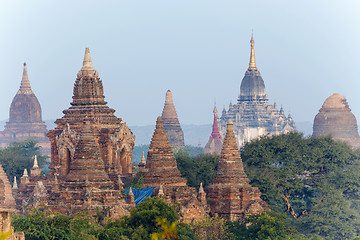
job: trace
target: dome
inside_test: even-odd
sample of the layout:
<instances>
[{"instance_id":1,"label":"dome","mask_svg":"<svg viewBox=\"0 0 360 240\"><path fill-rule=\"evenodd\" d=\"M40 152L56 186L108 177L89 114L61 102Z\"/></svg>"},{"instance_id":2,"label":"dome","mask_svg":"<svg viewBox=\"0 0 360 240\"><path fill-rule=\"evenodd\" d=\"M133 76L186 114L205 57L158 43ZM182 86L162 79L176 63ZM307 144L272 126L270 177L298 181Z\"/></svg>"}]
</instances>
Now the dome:
<instances>
[{"instance_id":1,"label":"dome","mask_svg":"<svg viewBox=\"0 0 360 240\"><path fill-rule=\"evenodd\" d=\"M324 103L322 107L324 109L330 109L335 108L344 109L348 109L349 107L345 97L344 96L339 94L340 93L334 93L334 94L327 98Z\"/></svg>"},{"instance_id":2,"label":"dome","mask_svg":"<svg viewBox=\"0 0 360 240\"><path fill-rule=\"evenodd\" d=\"M357 121L350 108L345 97L337 93L336 93L331 96L327 98L316 116L314 120L313 131L313 136L322 136L331 135L335 138L341 139L348 138L359 138L358 130Z\"/></svg>"},{"instance_id":3,"label":"dome","mask_svg":"<svg viewBox=\"0 0 360 240\"><path fill-rule=\"evenodd\" d=\"M241 84L240 89L240 99L243 100L249 100L266 99L265 85L263 80L258 70L247 70Z\"/></svg>"}]
</instances>

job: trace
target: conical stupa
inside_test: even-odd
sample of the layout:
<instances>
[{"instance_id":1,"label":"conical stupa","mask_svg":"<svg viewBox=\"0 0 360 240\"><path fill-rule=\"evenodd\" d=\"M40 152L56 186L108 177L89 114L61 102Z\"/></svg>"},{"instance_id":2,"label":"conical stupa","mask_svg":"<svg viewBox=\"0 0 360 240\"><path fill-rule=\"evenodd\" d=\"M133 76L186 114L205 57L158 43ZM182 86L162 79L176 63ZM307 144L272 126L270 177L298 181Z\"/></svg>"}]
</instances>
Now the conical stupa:
<instances>
[{"instance_id":1,"label":"conical stupa","mask_svg":"<svg viewBox=\"0 0 360 240\"><path fill-rule=\"evenodd\" d=\"M206 145L204 149L204 153L207 154L213 154L220 155L222 147L223 141L222 142L222 137L219 131L217 119L217 110L215 105L214 110L214 116L212 132Z\"/></svg>"},{"instance_id":2,"label":"conical stupa","mask_svg":"<svg viewBox=\"0 0 360 240\"><path fill-rule=\"evenodd\" d=\"M234 135L233 124L230 120L227 124L227 128L216 176L212 184L205 189L212 214L217 215L231 221L235 221L242 217L249 212L260 212L269 209L266 203L260 198L261 194L260 190L256 187L252 187L249 183L249 180L244 172L243 165Z\"/></svg>"},{"instance_id":3,"label":"conical stupa","mask_svg":"<svg viewBox=\"0 0 360 240\"><path fill-rule=\"evenodd\" d=\"M184 145L184 134L182 130L181 126L179 122L175 107L173 102L173 98L172 94L170 90L169 89L166 93L165 104L163 109L161 118L162 118L165 131L169 140L171 146L174 147L183 147Z\"/></svg>"}]
</instances>

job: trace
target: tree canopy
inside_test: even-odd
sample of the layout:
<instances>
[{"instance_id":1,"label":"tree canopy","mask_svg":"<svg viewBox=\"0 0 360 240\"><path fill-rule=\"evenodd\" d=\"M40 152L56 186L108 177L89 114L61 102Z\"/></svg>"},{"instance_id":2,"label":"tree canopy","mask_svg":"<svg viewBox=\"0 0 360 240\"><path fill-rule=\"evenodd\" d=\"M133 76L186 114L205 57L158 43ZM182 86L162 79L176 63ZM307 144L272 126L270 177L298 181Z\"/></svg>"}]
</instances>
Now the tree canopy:
<instances>
[{"instance_id":1,"label":"tree canopy","mask_svg":"<svg viewBox=\"0 0 360 240\"><path fill-rule=\"evenodd\" d=\"M47 164L46 160L47 156L40 154L40 147L35 145L39 142L33 139L30 139L25 141L19 142L14 142L8 147L4 149L0 149L0 162L11 183L15 175L19 180L23 173L25 167L29 171L32 166L33 168L34 160L34 156L37 155L39 167L42 168L46 166Z\"/></svg>"},{"instance_id":2,"label":"tree canopy","mask_svg":"<svg viewBox=\"0 0 360 240\"><path fill-rule=\"evenodd\" d=\"M245 170L253 186L259 187L262 193L262 197L273 211L287 213L291 216L299 231L310 236L319 236L331 239L351 239L360 233L359 197L360 169L359 152L351 149L347 144L335 141L330 137L315 138L311 137L305 138L299 133L292 133L284 135L263 137L248 144L243 148L241 154Z\"/></svg>"}]
</instances>

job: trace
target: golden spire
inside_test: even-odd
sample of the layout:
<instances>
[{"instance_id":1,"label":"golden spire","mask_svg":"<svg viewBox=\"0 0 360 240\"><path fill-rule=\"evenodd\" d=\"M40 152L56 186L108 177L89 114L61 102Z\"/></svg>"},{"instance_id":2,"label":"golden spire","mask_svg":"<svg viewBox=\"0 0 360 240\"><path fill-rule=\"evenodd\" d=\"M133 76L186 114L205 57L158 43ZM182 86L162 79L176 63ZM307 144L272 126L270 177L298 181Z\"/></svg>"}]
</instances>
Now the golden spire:
<instances>
[{"instance_id":1,"label":"golden spire","mask_svg":"<svg viewBox=\"0 0 360 240\"><path fill-rule=\"evenodd\" d=\"M253 34L252 33L250 44L251 42L251 50L250 59L249 66L248 70L257 70L256 65L255 59L254 44Z\"/></svg>"}]
</instances>

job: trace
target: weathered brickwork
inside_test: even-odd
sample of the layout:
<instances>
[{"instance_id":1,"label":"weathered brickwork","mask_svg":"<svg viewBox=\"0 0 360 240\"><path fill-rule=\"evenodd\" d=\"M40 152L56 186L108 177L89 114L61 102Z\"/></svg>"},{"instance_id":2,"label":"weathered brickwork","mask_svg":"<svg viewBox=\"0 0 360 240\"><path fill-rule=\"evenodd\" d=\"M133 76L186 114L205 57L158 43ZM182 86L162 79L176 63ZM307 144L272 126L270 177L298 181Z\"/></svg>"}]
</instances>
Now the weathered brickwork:
<instances>
[{"instance_id":1,"label":"weathered brickwork","mask_svg":"<svg viewBox=\"0 0 360 240\"><path fill-rule=\"evenodd\" d=\"M251 212L260 212L269 209L266 203L260 198L261 194L260 190L256 187L252 187L249 183L247 176L244 171L242 162L235 138L233 128L233 124L230 120L227 125L227 129L219 162L216 177L212 184L205 189L207 195L207 199L210 205L212 215L221 217L233 221L238 219Z\"/></svg>"},{"instance_id":2,"label":"weathered brickwork","mask_svg":"<svg viewBox=\"0 0 360 240\"><path fill-rule=\"evenodd\" d=\"M183 147L184 145L184 134L182 130L181 126L179 122L175 107L173 102L173 98L172 94L170 90L169 89L166 93L165 104L162 112L162 116L161 117L163 121L163 125L171 146L174 147Z\"/></svg>"}]
</instances>

